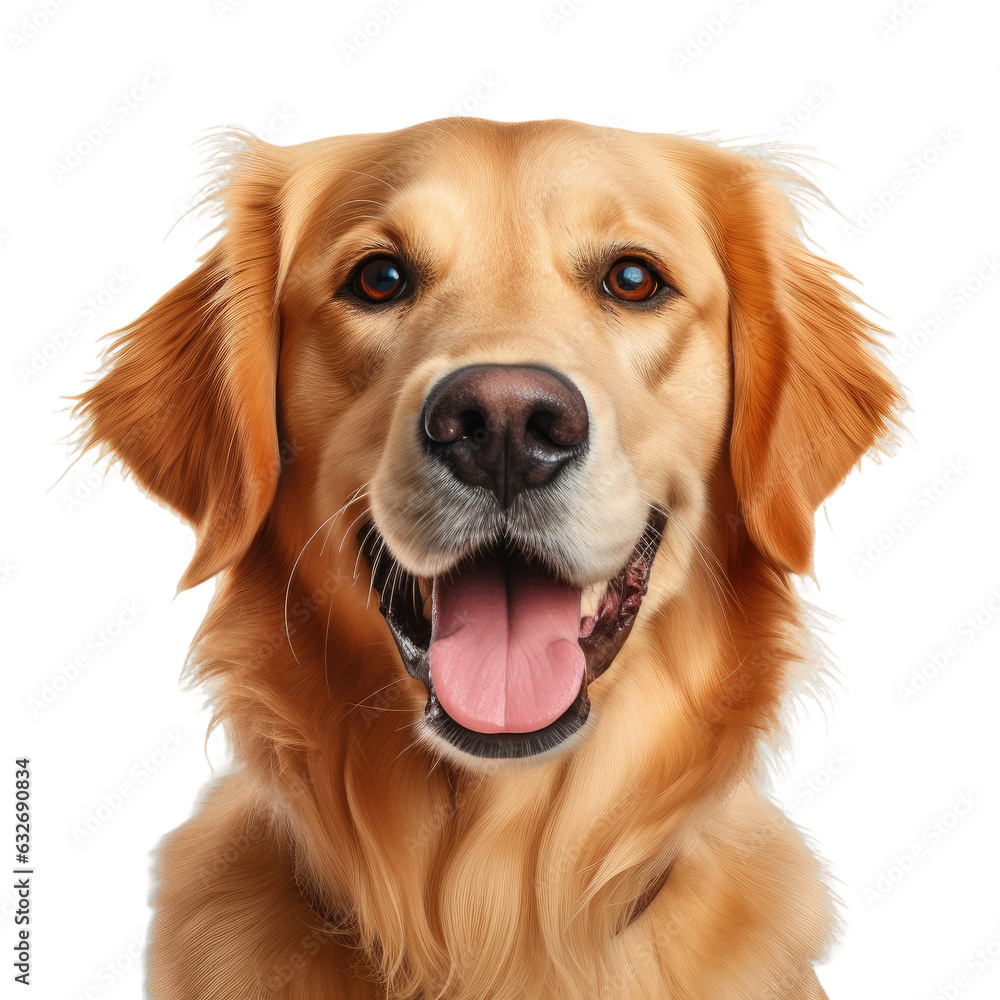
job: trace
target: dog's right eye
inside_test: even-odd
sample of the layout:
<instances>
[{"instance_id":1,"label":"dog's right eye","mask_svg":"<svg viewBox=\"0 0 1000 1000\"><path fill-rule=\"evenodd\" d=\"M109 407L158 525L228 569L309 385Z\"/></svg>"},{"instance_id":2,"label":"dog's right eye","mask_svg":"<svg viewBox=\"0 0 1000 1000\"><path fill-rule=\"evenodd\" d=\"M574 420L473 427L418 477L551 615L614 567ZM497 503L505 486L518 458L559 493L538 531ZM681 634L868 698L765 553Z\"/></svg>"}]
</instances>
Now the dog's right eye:
<instances>
[{"instance_id":1,"label":"dog's right eye","mask_svg":"<svg viewBox=\"0 0 1000 1000\"><path fill-rule=\"evenodd\" d=\"M643 261L632 258L623 258L615 263L604 278L603 288L606 293L624 301L637 302L651 298L664 286L661 278Z\"/></svg>"},{"instance_id":2,"label":"dog's right eye","mask_svg":"<svg viewBox=\"0 0 1000 1000\"><path fill-rule=\"evenodd\" d=\"M401 263L393 257L380 256L367 259L357 266L348 284L356 296L370 302L383 303L398 298L408 290L407 275Z\"/></svg>"}]
</instances>

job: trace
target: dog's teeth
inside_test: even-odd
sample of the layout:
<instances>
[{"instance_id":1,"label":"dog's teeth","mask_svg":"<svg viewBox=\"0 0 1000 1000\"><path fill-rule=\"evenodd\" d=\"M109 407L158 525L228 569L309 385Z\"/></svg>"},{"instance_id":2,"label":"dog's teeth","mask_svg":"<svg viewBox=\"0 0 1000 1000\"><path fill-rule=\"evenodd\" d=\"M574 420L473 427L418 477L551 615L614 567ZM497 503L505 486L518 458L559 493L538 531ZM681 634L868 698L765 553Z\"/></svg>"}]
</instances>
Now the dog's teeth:
<instances>
[{"instance_id":1,"label":"dog's teeth","mask_svg":"<svg viewBox=\"0 0 1000 1000\"><path fill-rule=\"evenodd\" d=\"M432 621L433 613L433 605L432 601L433 589L433 578L418 577L418 586L422 601L422 614L425 620Z\"/></svg>"},{"instance_id":2,"label":"dog's teeth","mask_svg":"<svg viewBox=\"0 0 1000 1000\"><path fill-rule=\"evenodd\" d=\"M582 594L581 605L581 618L596 616L600 603L601 598L606 590L606 583L589 586Z\"/></svg>"}]
</instances>

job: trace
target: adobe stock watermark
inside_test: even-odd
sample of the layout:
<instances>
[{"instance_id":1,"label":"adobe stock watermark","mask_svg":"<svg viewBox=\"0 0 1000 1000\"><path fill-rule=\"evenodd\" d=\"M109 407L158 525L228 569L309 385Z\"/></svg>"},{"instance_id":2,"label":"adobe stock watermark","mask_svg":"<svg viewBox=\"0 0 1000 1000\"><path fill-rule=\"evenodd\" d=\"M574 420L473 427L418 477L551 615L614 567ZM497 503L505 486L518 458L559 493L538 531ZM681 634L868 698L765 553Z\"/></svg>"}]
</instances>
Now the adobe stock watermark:
<instances>
[{"instance_id":1,"label":"adobe stock watermark","mask_svg":"<svg viewBox=\"0 0 1000 1000\"><path fill-rule=\"evenodd\" d=\"M456 814L464 802L463 796L456 794L454 802L440 803L434 806L431 816L420 820L412 827L404 839L404 844L407 851L416 852L421 850L438 837L441 832L454 820Z\"/></svg>"},{"instance_id":2,"label":"adobe stock watermark","mask_svg":"<svg viewBox=\"0 0 1000 1000\"><path fill-rule=\"evenodd\" d=\"M227 187L228 179L225 171L220 170L213 175L208 182L200 186L186 201L177 203L176 210L178 222L199 217L198 210L210 204ZM251 134L266 142L272 142L298 120L298 114L284 103L269 109L265 123L260 126L250 128Z\"/></svg>"},{"instance_id":3,"label":"adobe stock watermark","mask_svg":"<svg viewBox=\"0 0 1000 1000\"><path fill-rule=\"evenodd\" d=\"M904 27L911 19L915 15L922 10L930 0L900 0L894 3L888 12L875 23L883 40L887 40Z\"/></svg>"},{"instance_id":4,"label":"adobe stock watermark","mask_svg":"<svg viewBox=\"0 0 1000 1000\"><path fill-rule=\"evenodd\" d=\"M30 13L22 16L19 21L15 30L8 31L8 42L15 53L23 51L61 12L72 0L39 0Z\"/></svg>"},{"instance_id":5,"label":"adobe stock watermark","mask_svg":"<svg viewBox=\"0 0 1000 1000\"><path fill-rule=\"evenodd\" d=\"M802 809L814 803L855 761L855 757L845 750L835 750L821 766L806 776L797 780L793 786L794 799L782 798L781 805L785 813L791 818Z\"/></svg>"},{"instance_id":6,"label":"adobe stock watermark","mask_svg":"<svg viewBox=\"0 0 1000 1000\"><path fill-rule=\"evenodd\" d=\"M554 29L567 22L580 8L584 6L587 0L559 0L558 4L548 7L545 12L545 19L550 29Z\"/></svg>"},{"instance_id":7,"label":"adobe stock watermark","mask_svg":"<svg viewBox=\"0 0 1000 1000\"><path fill-rule=\"evenodd\" d=\"M297 115L285 105L272 107L267 121L264 125L255 131L257 137L266 142L271 142L297 120Z\"/></svg>"},{"instance_id":8,"label":"adobe stock watermark","mask_svg":"<svg viewBox=\"0 0 1000 1000\"><path fill-rule=\"evenodd\" d=\"M962 969L946 982L938 984L935 992L929 1000L955 1000L978 979L1000 962L1000 933L995 933L992 937L968 954L963 962Z\"/></svg>"},{"instance_id":9,"label":"adobe stock watermark","mask_svg":"<svg viewBox=\"0 0 1000 1000\"><path fill-rule=\"evenodd\" d=\"M15 919L19 909L19 898L11 888L6 888L0 898L0 927L4 927L9 922Z\"/></svg>"},{"instance_id":10,"label":"adobe stock watermark","mask_svg":"<svg viewBox=\"0 0 1000 1000\"><path fill-rule=\"evenodd\" d=\"M175 208L177 223L199 218L199 212L209 206L226 187L228 180L224 173L220 172L210 178L208 182L202 185L185 200L181 202L177 202Z\"/></svg>"},{"instance_id":11,"label":"adobe stock watermark","mask_svg":"<svg viewBox=\"0 0 1000 1000\"><path fill-rule=\"evenodd\" d=\"M872 884L864 888L863 896L870 910L889 896L930 854L934 849L944 842L973 811L981 803L978 795L971 791L961 793L948 809L922 828L917 839L901 853L894 854L889 865L885 869L878 872Z\"/></svg>"},{"instance_id":12,"label":"adobe stock watermark","mask_svg":"<svg viewBox=\"0 0 1000 1000\"><path fill-rule=\"evenodd\" d=\"M336 560L324 573L322 580L310 591L299 595L285 607L285 626L270 632L248 651L246 665L251 670L262 669L274 655L283 655L287 649L294 652L294 642L301 632L318 613L328 608L330 599L342 587L350 589L363 575L355 578L352 566L345 565L341 560Z\"/></svg>"},{"instance_id":13,"label":"adobe stock watermark","mask_svg":"<svg viewBox=\"0 0 1000 1000\"><path fill-rule=\"evenodd\" d=\"M905 159L897 174L874 192L872 199L854 213L853 221L845 219L843 225L848 241L852 244L880 220L911 190L913 185L928 173L961 137L953 126L945 126L938 129L933 138L918 151Z\"/></svg>"},{"instance_id":14,"label":"adobe stock watermark","mask_svg":"<svg viewBox=\"0 0 1000 1000\"><path fill-rule=\"evenodd\" d=\"M352 709L365 727L369 728L388 713L396 713L405 710L406 705L412 700L405 687L406 678L398 678L391 682L383 685L370 695L362 699L358 706Z\"/></svg>"},{"instance_id":15,"label":"adobe stock watermark","mask_svg":"<svg viewBox=\"0 0 1000 1000\"><path fill-rule=\"evenodd\" d=\"M107 622L86 636L81 650L69 661L59 666L42 685L35 695L29 696L27 705L35 719L58 701L62 696L94 663L97 657L117 643L142 614L144 609L133 600L122 603L117 613Z\"/></svg>"},{"instance_id":16,"label":"adobe stock watermark","mask_svg":"<svg viewBox=\"0 0 1000 1000\"><path fill-rule=\"evenodd\" d=\"M135 276L123 267L112 269L111 276L98 289L77 303L72 319L67 320L61 327L49 333L42 344L37 347L17 365L17 374L22 386L27 386L38 378L70 345L91 324L103 314L106 310L133 282Z\"/></svg>"},{"instance_id":17,"label":"adobe stock watermark","mask_svg":"<svg viewBox=\"0 0 1000 1000\"><path fill-rule=\"evenodd\" d=\"M1000 588L994 587L990 592L988 600L966 615L955 628L955 637L948 640L938 649L930 651L924 661L910 672L906 680L897 684L896 691L904 707L910 705L922 692L960 657L963 651L976 641L1000 616Z\"/></svg>"},{"instance_id":18,"label":"adobe stock watermark","mask_svg":"<svg viewBox=\"0 0 1000 1000\"><path fill-rule=\"evenodd\" d=\"M172 401L168 401L148 414L146 419L133 421L128 430L116 444L122 454L127 454L133 449L139 450L147 448L170 426L170 418L179 408L179 404ZM103 470L95 465L82 475L74 469L72 482L61 491L60 498L63 509L68 514L76 513L91 497L95 496L105 480L107 469Z\"/></svg>"},{"instance_id":19,"label":"adobe stock watermark","mask_svg":"<svg viewBox=\"0 0 1000 1000\"><path fill-rule=\"evenodd\" d=\"M827 84L811 85L808 95L790 111L779 118L774 125L774 130L783 137L790 138L800 129L806 125L815 115L833 99L833 92Z\"/></svg>"},{"instance_id":20,"label":"adobe stock watermark","mask_svg":"<svg viewBox=\"0 0 1000 1000\"><path fill-rule=\"evenodd\" d=\"M266 970L256 972L257 981L261 988L268 992L276 991L287 985L303 970L307 967L308 959L316 955L331 942L331 935L326 929L319 927L307 931L300 937L296 950L290 953L284 953L281 960ZM253 991L259 996L259 991Z\"/></svg>"},{"instance_id":21,"label":"adobe stock watermark","mask_svg":"<svg viewBox=\"0 0 1000 1000\"><path fill-rule=\"evenodd\" d=\"M926 319L919 322L915 331L900 338L892 353L891 364L897 373L911 361L974 299L985 289L989 288L1000 269L1000 261L996 252L981 257L975 270L945 293L942 304Z\"/></svg>"},{"instance_id":22,"label":"adobe stock watermark","mask_svg":"<svg viewBox=\"0 0 1000 1000\"><path fill-rule=\"evenodd\" d=\"M179 731L168 731L164 740L154 749L137 760L128 771L128 778L122 781L110 792L103 793L100 801L90 808L70 830L77 847L91 840L102 830L177 753L189 741L189 737Z\"/></svg>"},{"instance_id":23,"label":"adobe stock watermark","mask_svg":"<svg viewBox=\"0 0 1000 1000\"><path fill-rule=\"evenodd\" d=\"M106 113L90 125L84 128L78 137L67 144L60 158L52 159L51 165L55 178L62 182L85 162L121 124L130 118L168 78L168 72L158 65L145 67L143 75L138 81L120 92L111 102Z\"/></svg>"},{"instance_id":24,"label":"adobe stock watermark","mask_svg":"<svg viewBox=\"0 0 1000 1000\"><path fill-rule=\"evenodd\" d=\"M218 19L223 20L231 14L239 10L243 7L245 0L212 0L212 8Z\"/></svg>"},{"instance_id":25,"label":"adobe stock watermark","mask_svg":"<svg viewBox=\"0 0 1000 1000\"><path fill-rule=\"evenodd\" d=\"M545 219L552 210L558 209L564 199L569 196L574 185L580 182L614 145L615 139L609 132L602 130L583 143L574 145L571 154L571 158L559 174L550 180L529 202L525 202L522 207L528 217L534 219ZM606 118L600 123L608 129L625 127L625 123L615 119Z\"/></svg>"},{"instance_id":26,"label":"adobe stock watermark","mask_svg":"<svg viewBox=\"0 0 1000 1000\"><path fill-rule=\"evenodd\" d=\"M479 76L475 85L465 97L453 104L445 110L445 115L478 115L482 107L499 89L500 83L490 74Z\"/></svg>"},{"instance_id":27,"label":"adobe stock watermark","mask_svg":"<svg viewBox=\"0 0 1000 1000\"><path fill-rule=\"evenodd\" d=\"M713 15L704 19L696 31L686 36L683 47L674 51L673 56L674 65L678 72L683 72L705 53L750 6L752 0L733 0L733 3L721 8Z\"/></svg>"},{"instance_id":28,"label":"adobe stock watermark","mask_svg":"<svg viewBox=\"0 0 1000 1000\"><path fill-rule=\"evenodd\" d=\"M138 932L133 932L125 946L118 951L110 958L101 963L88 985L74 992L70 1000L99 1000L117 986L121 978L133 970L140 970L142 963L142 958L145 941L143 935Z\"/></svg>"},{"instance_id":29,"label":"adobe stock watermark","mask_svg":"<svg viewBox=\"0 0 1000 1000\"><path fill-rule=\"evenodd\" d=\"M348 64L364 52L382 34L404 9L404 0L387 0L386 4L372 9L364 21L355 26L349 41L342 41L340 45L341 53Z\"/></svg>"},{"instance_id":30,"label":"adobe stock watermark","mask_svg":"<svg viewBox=\"0 0 1000 1000\"><path fill-rule=\"evenodd\" d=\"M879 534L870 540L862 554L854 555L854 565L859 575L863 575L878 564L919 522L921 518L933 509L972 471L964 459L952 459L944 470L930 483L913 494L908 508L882 525Z\"/></svg>"},{"instance_id":31,"label":"adobe stock watermark","mask_svg":"<svg viewBox=\"0 0 1000 1000\"><path fill-rule=\"evenodd\" d=\"M242 862L247 852L257 850L270 844L269 833L255 828L246 828L236 842L224 841L217 845L192 862L193 867L203 888L215 891L221 890L227 873Z\"/></svg>"},{"instance_id":32,"label":"adobe stock watermark","mask_svg":"<svg viewBox=\"0 0 1000 1000\"><path fill-rule=\"evenodd\" d=\"M60 494L61 505L66 513L71 514L83 507L86 502L97 494L105 479L105 473L93 466L84 474L74 471L71 482Z\"/></svg>"}]
</instances>

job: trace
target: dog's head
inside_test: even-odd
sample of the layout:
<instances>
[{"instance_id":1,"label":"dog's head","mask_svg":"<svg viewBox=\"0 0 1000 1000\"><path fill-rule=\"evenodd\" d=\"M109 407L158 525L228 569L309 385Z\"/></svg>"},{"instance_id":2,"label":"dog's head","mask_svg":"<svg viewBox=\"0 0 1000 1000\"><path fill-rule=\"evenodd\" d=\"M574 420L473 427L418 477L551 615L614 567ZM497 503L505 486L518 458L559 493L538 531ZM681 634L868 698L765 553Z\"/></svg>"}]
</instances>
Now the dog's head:
<instances>
[{"instance_id":1,"label":"dog's head","mask_svg":"<svg viewBox=\"0 0 1000 1000\"><path fill-rule=\"evenodd\" d=\"M183 586L245 566L258 541L288 574L333 561L355 585L339 588L331 615L367 623L335 634L389 638L368 593L374 588L404 667L426 687L417 726L432 746L459 759L531 756L570 746L585 733L591 685L672 601L684 600L693 564L707 564L720 585L747 551L777 573L810 571L814 511L863 455L887 435L899 392L873 352L873 333L834 267L805 248L787 189L796 175L764 160L694 140L555 122L508 124L451 118L384 135L350 136L281 149L247 138L232 153L222 194L227 231L199 268L123 333L105 377L81 396L88 443L102 443L148 490L195 525L199 543ZM337 669L353 669L342 647Z\"/></svg>"}]
</instances>

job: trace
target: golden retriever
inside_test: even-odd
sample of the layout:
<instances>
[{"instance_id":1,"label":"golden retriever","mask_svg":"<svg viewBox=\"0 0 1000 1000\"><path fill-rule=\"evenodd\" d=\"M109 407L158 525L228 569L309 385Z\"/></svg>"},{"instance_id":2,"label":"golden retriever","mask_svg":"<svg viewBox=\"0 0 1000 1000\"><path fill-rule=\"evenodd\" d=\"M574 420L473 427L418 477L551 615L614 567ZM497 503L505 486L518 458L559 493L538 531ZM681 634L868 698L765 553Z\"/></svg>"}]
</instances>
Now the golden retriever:
<instances>
[{"instance_id":1,"label":"golden retriever","mask_svg":"<svg viewBox=\"0 0 1000 1000\"><path fill-rule=\"evenodd\" d=\"M194 525L198 543L181 588L219 576L213 603L191 649L190 678L205 685L233 747L234 767L209 787L195 816L166 838L158 853L147 983L156 1000L303 998L801 1000L825 997L813 969L837 926L823 868L796 829L761 791L765 753L781 741L781 705L794 683L816 679L792 574L810 573L816 509L864 455L891 444L902 399L842 271L803 245L793 195L805 182L780 160L696 140L555 121L504 123L453 117L386 134L352 135L281 148L235 134L223 151L222 234L196 271L117 335L104 375L77 399L83 442L119 459L144 489Z\"/></svg>"}]
</instances>

